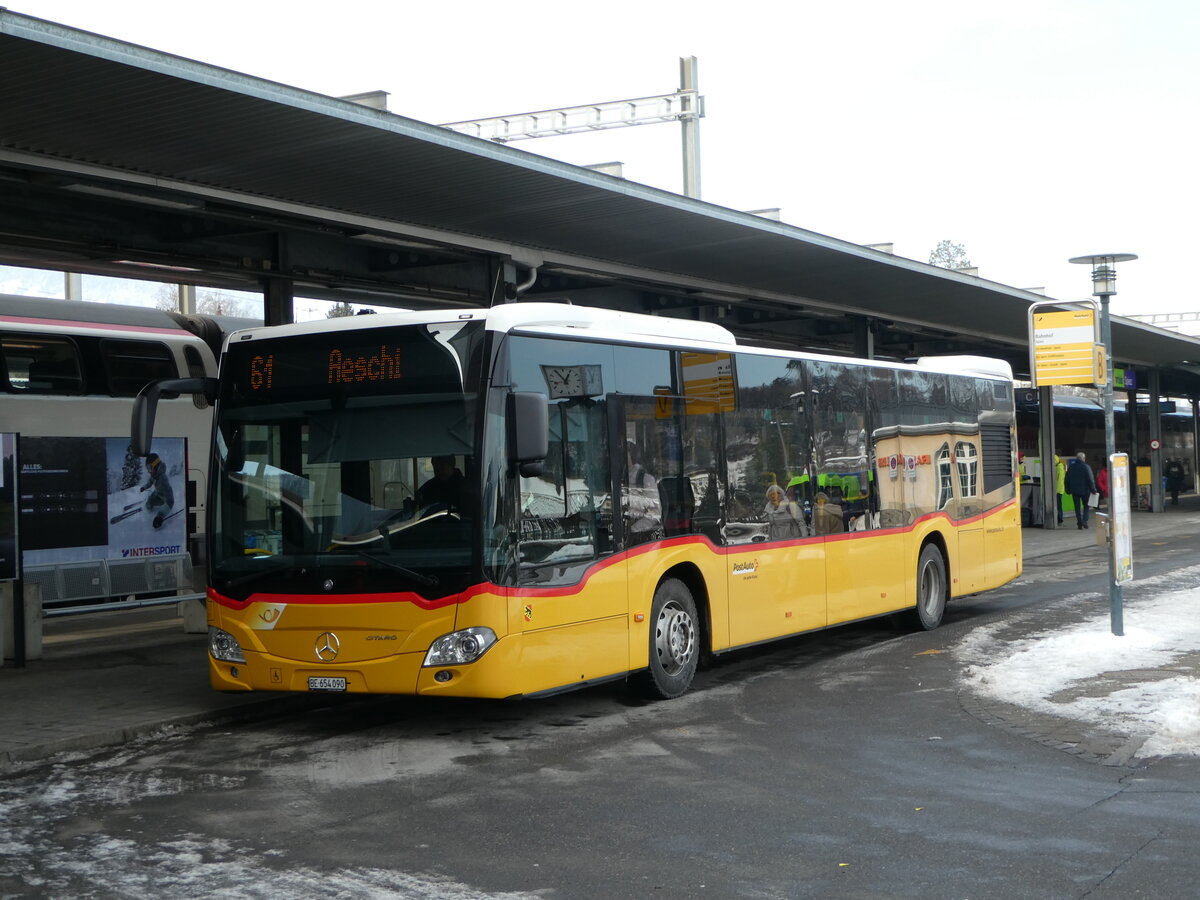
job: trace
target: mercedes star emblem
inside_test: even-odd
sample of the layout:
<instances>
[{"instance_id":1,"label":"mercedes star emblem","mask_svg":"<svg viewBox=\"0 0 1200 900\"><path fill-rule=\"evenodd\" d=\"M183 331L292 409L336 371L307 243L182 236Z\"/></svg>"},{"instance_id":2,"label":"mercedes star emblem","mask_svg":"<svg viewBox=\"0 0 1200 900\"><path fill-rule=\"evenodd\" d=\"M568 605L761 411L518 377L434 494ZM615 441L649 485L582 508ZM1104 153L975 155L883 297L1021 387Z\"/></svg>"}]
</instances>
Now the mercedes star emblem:
<instances>
[{"instance_id":1,"label":"mercedes star emblem","mask_svg":"<svg viewBox=\"0 0 1200 900\"><path fill-rule=\"evenodd\" d=\"M333 661L338 655L340 648L340 642L337 636L331 632L324 632L317 638L315 646L315 651L317 658L323 661Z\"/></svg>"}]
</instances>

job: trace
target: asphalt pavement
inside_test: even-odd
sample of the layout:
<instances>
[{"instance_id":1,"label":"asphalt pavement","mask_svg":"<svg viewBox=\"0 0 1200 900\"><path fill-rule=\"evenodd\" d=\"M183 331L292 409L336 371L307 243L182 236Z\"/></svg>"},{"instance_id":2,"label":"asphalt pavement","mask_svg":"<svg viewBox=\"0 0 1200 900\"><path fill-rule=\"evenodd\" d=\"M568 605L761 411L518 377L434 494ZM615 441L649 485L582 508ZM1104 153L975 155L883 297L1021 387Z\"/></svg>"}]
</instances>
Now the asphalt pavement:
<instances>
[{"instance_id":1,"label":"asphalt pavement","mask_svg":"<svg viewBox=\"0 0 1200 900\"><path fill-rule=\"evenodd\" d=\"M175 605L53 618L43 622L43 657L16 668L9 660L0 670L0 770L68 751L81 751L125 742L184 726L227 723L268 717L322 703L323 698L300 694L223 694L210 689L207 676L206 635L186 632ZM1107 565L1104 549L1095 542L1095 530L1080 531L1069 513L1062 529L1025 528L1023 557L1027 560L1073 551L1072 559L1095 558L1098 573ZM1188 495L1162 513L1133 512L1134 541L1183 530L1200 533L1200 496ZM992 706L970 710L989 723L1038 735L1054 725L1031 713ZM1089 743L1086 736L1057 734L1050 730L1050 738L1097 762L1120 762L1119 749ZM1025 635L1005 631L1014 642Z\"/></svg>"}]
</instances>

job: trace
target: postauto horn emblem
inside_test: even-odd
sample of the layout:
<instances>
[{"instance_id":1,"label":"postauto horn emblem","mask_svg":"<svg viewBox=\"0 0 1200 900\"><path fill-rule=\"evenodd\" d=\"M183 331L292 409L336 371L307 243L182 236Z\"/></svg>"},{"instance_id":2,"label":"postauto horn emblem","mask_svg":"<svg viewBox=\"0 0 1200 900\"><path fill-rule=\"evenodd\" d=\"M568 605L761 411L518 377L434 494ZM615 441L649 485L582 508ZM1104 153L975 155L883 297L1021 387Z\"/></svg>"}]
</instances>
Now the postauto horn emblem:
<instances>
[{"instance_id":1,"label":"postauto horn emblem","mask_svg":"<svg viewBox=\"0 0 1200 900\"><path fill-rule=\"evenodd\" d=\"M340 642L337 636L331 632L325 632L318 636L315 645L315 653L318 659L328 662L336 659L340 650Z\"/></svg>"}]
</instances>

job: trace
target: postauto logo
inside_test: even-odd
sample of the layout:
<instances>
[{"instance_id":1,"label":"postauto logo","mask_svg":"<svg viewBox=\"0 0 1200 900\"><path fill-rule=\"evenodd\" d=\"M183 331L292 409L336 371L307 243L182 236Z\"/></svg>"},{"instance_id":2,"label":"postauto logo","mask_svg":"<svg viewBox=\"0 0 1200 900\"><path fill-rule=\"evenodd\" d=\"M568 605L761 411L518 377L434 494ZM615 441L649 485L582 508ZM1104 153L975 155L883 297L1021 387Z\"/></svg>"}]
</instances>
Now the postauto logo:
<instances>
[{"instance_id":1,"label":"postauto logo","mask_svg":"<svg viewBox=\"0 0 1200 900\"><path fill-rule=\"evenodd\" d=\"M151 547L143 547L123 549L121 552L122 558L148 557L153 556L179 554L182 550L181 545L162 545Z\"/></svg>"}]
</instances>

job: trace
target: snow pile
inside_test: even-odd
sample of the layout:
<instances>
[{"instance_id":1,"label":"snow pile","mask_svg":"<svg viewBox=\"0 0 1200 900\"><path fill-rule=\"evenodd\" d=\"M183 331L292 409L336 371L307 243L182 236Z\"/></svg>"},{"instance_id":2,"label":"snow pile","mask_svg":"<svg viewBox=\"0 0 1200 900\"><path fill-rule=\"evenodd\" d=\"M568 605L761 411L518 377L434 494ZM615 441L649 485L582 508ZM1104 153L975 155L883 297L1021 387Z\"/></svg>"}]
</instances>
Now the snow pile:
<instances>
[{"instance_id":1,"label":"snow pile","mask_svg":"<svg viewBox=\"0 0 1200 900\"><path fill-rule=\"evenodd\" d=\"M1200 586L1143 597L1124 604L1124 636L1113 636L1108 610L1081 622L1008 642L1001 636L1008 626L1003 622L976 629L957 649L959 658L971 661L962 678L970 689L985 696L1044 713L1093 723L1118 733L1147 736L1137 756L1200 755ZM1200 580L1200 567L1174 573L1172 583ZM1068 598L1063 603L1088 603L1098 608L1102 599L1093 594ZM1168 583L1156 578L1139 585L1139 590Z\"/></svg>"}]
</instances>

